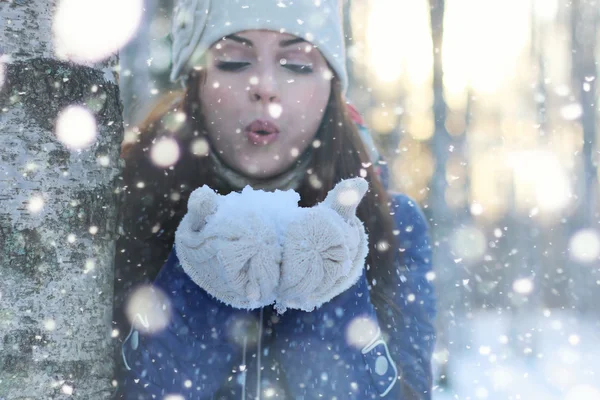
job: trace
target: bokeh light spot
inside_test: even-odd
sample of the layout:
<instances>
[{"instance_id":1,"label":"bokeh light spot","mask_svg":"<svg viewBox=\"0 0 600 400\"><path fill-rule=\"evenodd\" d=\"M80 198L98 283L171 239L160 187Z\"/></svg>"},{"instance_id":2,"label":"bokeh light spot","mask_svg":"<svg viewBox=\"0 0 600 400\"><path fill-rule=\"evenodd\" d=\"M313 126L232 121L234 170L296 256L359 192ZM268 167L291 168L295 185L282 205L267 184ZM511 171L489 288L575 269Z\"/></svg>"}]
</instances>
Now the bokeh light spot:
<instances>
[{"instance_id":1,"label":"bokeh light spot","mask_svg":"<svg viewBox=\"0 0 600 400\"><path fill-rule=\"evenodd\" d=\"M5 64L10 60L9 56L5 55L0 55L0 90L1 90L5 82L6 78L5 79L6 73L6 69Z\"/></svg>"},{"instance_id":2,"label":"bokeh light spot","mask_svg":"<svg viewBox=\"0 0 600 400\"><path fill-rule=\"evenodd\" d=\"M583 229L574 234L570 239L569 248L569 252L570 258L578 262L585 263L590 263L598 259L600 255L600 237L596 231L591 229Z\"/></svg>"},{"instance_id":3,"label":"bokeh light spot","mask_svg":"<svg viewBox=\"0 0 600 400\"><path fill-rule=\"evenodd\" d=\"M157 141L152 147L151 154L151 159L157 166L166 168L171 166L175 164L178 160L180 156L180 151L179 146L176 140L171 138L162 138Z\"/></svg>"},{"instance_id":4,"label":"bokeh light spot","mask_svg":"<svg viewBox=\"0 0 600 400\"><path fill-rule=\"evenodd\" d=\"M56 124L56 134L59 141L68 148L72 150L81 150L87 148L95 141L97 134L97 130L95 118L85 107L79 106L69 106L62 111L58 116Z\"/></svg>"},{"instance_id":5,"label":"bokeh light spot","mask_svg":"<svg viewBox=\"0 0 600 400\"><path fill-rule=\"evenodd\" d=\"M209 153L209 144L207 140L203 138L199 138L192 142L191 147L192 153L197 156L207 156Z\"/></svg>"},{"instance_id":6,"label":"bokeh light spot","mask_svg":"<svg viewBox=\"0 0 600 400\"><path fill-rule=\"evenodd\" d=\"M61 389L62 393L68 395L72 395L73 393L73 387L69 385L65 384L66 385L63 385Z\"/></svg>"},{"instance_id":7,"label":"bokeh light spot","mask_svg":"<svg viewBox=\"0 0 600 400\"><path fill-rule=\"evenodd\" d=\"M563 119L567 120L568 121L573 121L579 119L583 113L583 109L581 105L577 103L572 103L561 108L560 113Z\"/></svg>"},{"instance_id":8,"label":"bokeh light spot","mask_svg":"<svg viewBox=\"0 0 600 400\"><path fill-rule=\"evenodd\" d=\"M356 189L348 188L350 189L345 189L341 191L338 196L337 201L343 206L347 207L351 207L356 205L361 201L360 195Z\"/></svg>"},{"instance_id":9,"label":"bokeh light spot","mask_svg":"<svg viewBox=\"0 0 600 400\"><path fill-rule=\"evenodd\" d=\"M514 291L517 293L522 294L528 294L532 292L534 287L534 285L531 279L529 278L521 278L514 281L512 286Z\"/></svg>"},{"instance_id":10,"label":"bokeh light spot","mask_svg":"<svg viewBox=\"0 0 600 400\"><path fill-rule=\"evenodd\" d=\"M377 324L371 319L364 317L358 317L353 319L348 326L346 333L346 339L348 344L358 349L362 349L373 340L377 332Z\"/></svg>"},{"instance_id":11,"label":"bokeh light spot","mask_svg":"<svg viewBox=\"0 0 600 400\"><path fill-rule=\"evenodd\" d=\"M28 207L27 205L28 209L31 213L38 213L43 209L44 205L44 201L42 197L40 196L34 196L29 200Z\"/></svg>"},{"instance_id":12,"label":"bokeh light spot","mask_svg":"<svg viewBox=\"0 0 600 400\"><path fill-rule=\"evenodd\" d=\"M103 60L119 50L133 37L140 23L143 10L143 0L105 0L101 1L93 0L61 0L54 16L53 27L54 41L56 52L59 58L81 63L96 62Z\"/></svg>"},{"instance_id":13,"label":"bokeh light spot","mask_svg":"<svg viewBox=\"0 0 600 400\"><path fill-rule=\"evenodd\" d=\"M272 118L277 119L281 116L283 109L281 105L276 103L273 103L268 106L268 110L269 114Z\"/></svg>"},{"instance_id":14,"label":"bokeh light spot","mask_svg":"<svg viewBox=\"0 0 600 400\"><path fill-rule=\"evenodd\" d=\"M56 329L56 323L55 321L51 319L46 319L48 320L44 321L44 328L49 331L52 331Z\"/></svg>"},{"instance_id":15,"label":"bokeh light spot","mask_svg":"<svg viewBox=\"0 0 600 400\"><path fill-rule=\"evenodd\" d=\"M144 285L135 290L129 298L126 307L126 315L131 324L135 324L135 328L146 333L151 333L163 330L169 323L171 315L171 302L167 295L157 287L148 285Z\"/></svg>"},{"instance_id":16,"label":"bokeh light spot","mask_svg":"<svg viewBox=\"0 0 600 400\"><path fill-rule=\"evenodd\" d=\"M484 255L486 248L486 239L484 234L477 227L471 226L464 226L456 230L451 237L451 244L453 253L460 259L463 259L468 262L477 261Z\"/></svg>"}]
</instances>

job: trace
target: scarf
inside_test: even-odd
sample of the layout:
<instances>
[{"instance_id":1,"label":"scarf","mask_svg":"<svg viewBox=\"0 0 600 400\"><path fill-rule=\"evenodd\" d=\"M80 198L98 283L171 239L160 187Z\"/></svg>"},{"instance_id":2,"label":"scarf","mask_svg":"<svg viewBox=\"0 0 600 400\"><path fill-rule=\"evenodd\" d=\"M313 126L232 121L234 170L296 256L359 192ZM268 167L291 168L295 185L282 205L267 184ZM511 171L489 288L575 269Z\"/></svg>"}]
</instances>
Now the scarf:
<instances>
[{"instance_id":1,"label":"scarf","mask_svg":"<svg viewBox=\"0 0 600 400\"><path fill-rule=\"evenodd\" d=\"M285 191L290 189L295 190L299 188L313 155L312 146L309 146L305 152L294 162L292 166L285 171L273 177L262 179L248 177L236 171L227 165L218 155L215 151L209 151L209 156L218 186L225 187L229 187L236 191L240 191L247 185L256 190L263 190L268 191L281 190Z\"/></svg>"}]
</instances>

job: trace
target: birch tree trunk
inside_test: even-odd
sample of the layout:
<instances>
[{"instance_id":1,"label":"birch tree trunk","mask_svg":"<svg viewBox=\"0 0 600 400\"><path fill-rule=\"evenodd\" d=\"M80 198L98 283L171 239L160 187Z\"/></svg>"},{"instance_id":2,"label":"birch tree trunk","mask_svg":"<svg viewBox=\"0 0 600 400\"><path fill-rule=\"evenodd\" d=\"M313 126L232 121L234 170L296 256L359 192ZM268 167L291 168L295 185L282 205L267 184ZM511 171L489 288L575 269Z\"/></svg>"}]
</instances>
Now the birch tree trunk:
<instances>
[{"instance_id":1,"label":"birch tree trunk","mask_svg":"<svg viewBox=\"0 0 600 400\"><path fill-rule=\"evenodd\" d=\"M100 65L85 67L59 61L54 55L52 43L52 20L57 1L24 1L0 2L0 41L4 55L0 64L0 388L0 399L107 399L112 393L111 317L113 290L113 266L117 219L116 180L120 171L118 159L123 130L118 88L112 69L116 62L115 56ZM71 104L86 107L94 115L97 134L95 142L85 150L70 150L59 141L55 132L57 115Z\"/></svg>"}]
</instances>

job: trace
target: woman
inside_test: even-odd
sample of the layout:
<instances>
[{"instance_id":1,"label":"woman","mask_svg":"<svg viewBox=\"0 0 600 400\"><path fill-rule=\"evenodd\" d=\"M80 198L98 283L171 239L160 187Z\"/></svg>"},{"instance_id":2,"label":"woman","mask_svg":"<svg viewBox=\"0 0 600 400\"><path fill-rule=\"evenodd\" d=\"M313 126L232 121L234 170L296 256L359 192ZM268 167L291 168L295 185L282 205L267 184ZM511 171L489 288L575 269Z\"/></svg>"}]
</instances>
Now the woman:
<instances>
[{"instance_id":1,"label":"woman","mask_svg":"<svg viewBox=\"0 0 600 400\"><path fill-rule=\"evenodd\" d=\"M432 320L435 315L435 298L427 273L431 271L431 251L425 218L414 202L404 195L386 193L385 166L380 164L369 137L357 115L342 98L347 84L342 27L337 0L232 0L206 1L182 0L175 11L172 80L182 79L186 93L174 96L155 111L137 138L123 146L125 208L123 218L124 233L117 252L117 294L146 277L155 287L147 309L167 317L166 327L153 332L143 329L149 325L147 317L138 315L130 331L118 300L115 319L119 330L129 332L122 345L123 368L119 373L119 399L251 399L268 398L291 399L369 399L373 398L426 399L431 397L431 356L435 338ZM256 190L295 189L300 195L302 207L318 205L340 180L363 175L370 187L357 212L369 237L369 252L362 276L355 285L311 312L291 309L280 315L270 305L251 310L236 309L209 295L184 273L173 245L174 232L186 212L187 200L194 189L206 185L224 195L249 185ZM176 141L179 157L173 166L158 166L153 156L167 137ZM358 349L352 342L351 334L362 334L373 327L377 333Z\"/></svg>"}]
</instances>

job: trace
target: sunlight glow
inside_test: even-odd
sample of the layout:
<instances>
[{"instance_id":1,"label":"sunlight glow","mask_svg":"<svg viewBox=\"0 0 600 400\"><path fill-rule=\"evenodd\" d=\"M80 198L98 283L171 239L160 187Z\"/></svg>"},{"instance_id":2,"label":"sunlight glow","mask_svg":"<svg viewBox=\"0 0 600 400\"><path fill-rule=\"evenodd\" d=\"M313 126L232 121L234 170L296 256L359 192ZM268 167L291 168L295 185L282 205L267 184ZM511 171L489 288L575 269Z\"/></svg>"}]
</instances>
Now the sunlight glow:
<instances>
[{"instance_id":1,"label":"sunlight glow","mask_svg":"<svg viewBox=\"0 0 600 400\"><path fill-rule=\"evenodd\" d=\"M534 205L538 206L544 211L559 211L567 206L571 198L571 183L566 169L562 164L557 155L549 151L543 150L534 150L530 151L517 151L508 156L508 163L513 169L515 189L518 205L526 209Z\"/></svg>"},{"instance_id":2,"label":"sunlight glow","mask_svg":"<svg viewBox=\"0 0 600 400\"><path fill-rule=\"evenodd\" d=\"M534 5L535 15L543 21L551 21L555 19L557 15L559 7L559 0L534 0Z\"/></svg>"},{"instance_id":3,"label":"sunlight glow","mask_svg":"<svg viewBox=\"0 0 600 400\"><path fill-rule=\"evenodd\" d=\"M374 75L382 82L392 82L404 75L411 81L416 83L427 81L431 75L432 49L429 26L429 7L426 1L373 0L370 4L366 32L368 66L372 66ZM409 40L399 40L399 38L406 38Z\"/></svg>"},{"instance_id":4,"label":"sunlight glow","mask_svg":"<svg viewBox=\"0 0 600 400\"><path fill-rule=\"evenodd\" d=\"M492 93L497 90L503 83L512 79L515 75L520 56L524 51L530 36L530 8L523 6L522 0L507 0L500 2L493 0L448 0L446 6L443 53L444 77L446 88L449 92L462 93L468 86L480 92ZM507 29L506 21L510 21L510 29Z\"/></svg>"}]
</instances>

